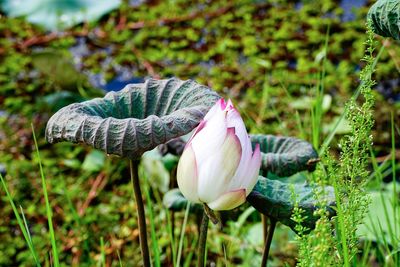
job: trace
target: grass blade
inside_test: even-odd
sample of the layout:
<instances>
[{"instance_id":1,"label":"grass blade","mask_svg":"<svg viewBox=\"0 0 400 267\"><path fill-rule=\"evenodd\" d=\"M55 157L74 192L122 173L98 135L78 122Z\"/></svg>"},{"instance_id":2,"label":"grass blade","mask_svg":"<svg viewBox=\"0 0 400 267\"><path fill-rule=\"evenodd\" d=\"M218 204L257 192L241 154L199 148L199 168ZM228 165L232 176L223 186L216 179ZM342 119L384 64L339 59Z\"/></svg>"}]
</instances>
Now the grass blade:
<instances>
[{"instance_id":1,"label":"grass blade","mask_svg":"<svg viewBox=\"0 0 400 267\"><path fill-rule=\"evenodd\" d=\"M151 241L154 259L154 266L159 267L161 266L160 259L160 253L157 240L155 226L154 214L153 210L152 203L149 191L149 184L147 180L147 177L143 175L143 177L145 177L146 184L144 188L146 200L147 208L147 213L149 217L150 225L150 229Z\"/></svg>"},{"instance_id":2,"label":"grass blade","mask_svg":"<svg viewBox=\"0 0 400 267\"><path fill-rule=\"evenodd\" d=\"M55 235L53 227L52 216L52 212L49 201L48 196L47 187L41 160L40 154L36 137L33 125L32 123L31 125L34 141L36 152L39 164L41 178L43 191L45 200L46 207L46 211L51 242L52 250L53 262L55 267L59 267L60 266L59 261L58 251L56 243Z\"/></svg>"},{"instance_id":3,"label":"grass blade","mask_svg":"<svg viewBox=\"0 0 400 267\"><path fill-rule=\"evenodd\" d=\"M6 192L6 196L13 210L15 216L17 220L19 226L21 230L29 249L36 265L37 266L41 266L38 256L32 242L27 224L24 215L22 220L21 217L9 192L5 181L1 174L0 173L0 178L4 191Z\"/></svg>"},{"instance_id":4,"label":"grass blade","mask_svg":"<svg viewBox=\"0 0 400 267\"><path fill-rule=\"evenodd\" d=\"M175 266L176 260L176 255L175 240L175 236L173 231L172 222L171 216L168 209L165 209L165 213L167 218L167 223L168 233L170 241L172 257L173 266Z\"/></svg>"},{"instance_id":5,"label":"grass blade","mask_svg":"<svg viewBox=\"0 0 400 267\"><path fill-rule=\"evenodd\" d=\"M190 206L190 202L188 202L186 206L185 214L184 216L184 220L182 226L181 234L178 248L178 252L176 266L180 266L181 254L182 256L183 243L185 234L185 230L189 214Z\"/></svg>"},{"instance_id":6,"label":"grass blade","mask_svg":"<svg viewBox=\"0 0 400 267\"><path fill-rule=\"evenodd\" d=\"M105 253L104 240L102 236L100 239L100 247L101 251L100 264L101 266L106 267L106 258Z\"/></svg>"}]
</instances>

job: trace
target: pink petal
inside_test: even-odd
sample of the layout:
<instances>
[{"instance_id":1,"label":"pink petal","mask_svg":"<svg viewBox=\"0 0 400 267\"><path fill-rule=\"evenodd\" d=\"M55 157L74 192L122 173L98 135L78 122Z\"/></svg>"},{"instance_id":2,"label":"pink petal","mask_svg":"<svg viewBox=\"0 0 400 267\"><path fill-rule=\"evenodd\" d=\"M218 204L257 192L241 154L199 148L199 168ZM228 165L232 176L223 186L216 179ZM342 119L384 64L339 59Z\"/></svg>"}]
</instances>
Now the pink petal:
<instances>
[{"instance_id":1,"label":"pink petal","mask_svg":"<svg viewBox=\"0 0 400 267\"><path fill-rule=\"evenodd\" d=\"M234 107L227 113L227 123L228 127L234 127L237 135L240 141L242 148L242 157L236 173L231 182L229 188L230 190L234 190L238 188L242 188L243 181L248 175L248 170L249 166L252 156L252 151L251 142L244 124L242 119L238 111Z\"/></svg>"},{"instance_id":2,"label":"pink petal","mask_svg":"<svg viewBox=\"0 0 400 267\"><path fill-rule=\"evenodd\" d=\"M261 164L261 158L260 145L256 143L256 146L249 166L248 171L248 177L242 185L246 188L246 192L247 194L246 196L252 191L254 187L257 182L259 176L259 172Z\"/></svg>"},{"instance_id":3,"label":"pink petal","mask_svg":"<svg viewBox=\"0 0 400 267\"><path fill-rule=\"evenodd\" d=\"M196 203L199 203L198 190L197 186L198 184L198 177L197 173L198 173L195 155L193 149L190 144L184 151L178 163L177 172L177 180L179 188L183 195L189 200Z\"/></svg>"},{"instance_id":4,"label":"pink petal","mask_svg":"<svg viewBox=\"0 0 400 267\"><path fill-rule=\"evenodd\" d=\"M208 203L208 205L211 209L216 210L230 210L235 208L239 206L245 202L246 200L246 190L244 189L239 189L234 191L230 191L220 196L219 198L212 202Z\"/></svg>"},{"instance_id":5,"label":"pink petal","mask_svg":"<svg viewBox=\"0 0 400 267\"><path fill-rule=\"evenodd\" d=\"M247 131L244 123L241 117L239 112L234 108L233 108L228 111L227 116L227 127L234 127L237 134L242 144L249 143Z\"/></svg>"},{"instance_id":6,"label":"pink petal","mask_svg":"<svg viewBox=\"0 0 400 267\"><path fill-rule=\"evenodd\" d=\"M222 97L219 101L219 103L221 110L225 110L226 108L226 103L224 99Z\"/></svg>"},{"instance_id":7,"label":"pink petal","mask_svg":"<svg viewBox=\"0 0 400 267\"><path fill-rule=\"evenodd\" d=\"M201 161L198 161L198 193L200 201L207 203L211 202L218 198L222 194L228 190L230 181L234 175L239 164L242 154L240 142L238 138L235 134L234 128L229 128L227 131L227 135L223 144L212 153L207 153L208 156ZM196 150L195 149L196 158L198 159Z\"/></svg>"}]
</instances>

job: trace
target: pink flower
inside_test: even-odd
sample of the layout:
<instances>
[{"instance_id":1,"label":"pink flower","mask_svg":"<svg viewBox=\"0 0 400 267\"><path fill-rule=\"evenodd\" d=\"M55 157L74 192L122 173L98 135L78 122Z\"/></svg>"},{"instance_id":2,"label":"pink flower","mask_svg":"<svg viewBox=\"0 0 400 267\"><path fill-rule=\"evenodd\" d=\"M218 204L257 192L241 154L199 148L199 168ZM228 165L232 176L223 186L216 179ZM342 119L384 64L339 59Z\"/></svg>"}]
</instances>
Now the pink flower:
<instances>
[{"instance_id":1,"label":"pink flower","mask_svg":"<svg viewBox=\"0 0 400 267\"><path fill-rule=\"evenodd\" d=\"M261 155L259 145L257 144L253 154L250 138L247 133L244 123L239 113L234 107L230 100L226 103L224 99L220 99L210 110L198 126L187 144L178 164L177 177L179 187L183 195L189 200L196 203L204 203L214 210L229 210L237 207L246 201L246 196L251 192L257 181L261 162Z\"/></svg>"}]
</instances>

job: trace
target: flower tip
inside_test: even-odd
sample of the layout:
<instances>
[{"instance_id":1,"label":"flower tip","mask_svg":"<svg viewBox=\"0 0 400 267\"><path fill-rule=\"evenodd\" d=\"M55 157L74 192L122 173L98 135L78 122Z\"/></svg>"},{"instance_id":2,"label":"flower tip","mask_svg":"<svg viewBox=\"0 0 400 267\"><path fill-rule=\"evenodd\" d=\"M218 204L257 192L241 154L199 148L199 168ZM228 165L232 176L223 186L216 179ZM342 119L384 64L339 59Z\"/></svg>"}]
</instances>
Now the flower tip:
<instances>
[{"instance_id":1,"label":"flower tip","mask_svg":"<svg viewBox=\"0 0 400 267\"><path fill-rule=\"evenodd\" d=\"M219 105L222 111L226 109L227 103L226 103L224 98L220 98L218 102Z\"/></svg>"},{"instance_id":2,"label":"flower tip","mask_svg":"<svg viewBox=\"0 0 400 267\"><path fill-rule=\"evenodd\" d=\"M257 143L254 149L253 154L253 158L260 158L261 160L261 156L260 145L261 144Z\"/></svg>"},{"instance_id":3,"label":"flower tip","mask_svg":"<svg viewBox=\"0 0 400 267\"><path fill-rule=\"evenodd\" d=\"M228 109L234 109L234 106L231 100L232 99L228 99L228 101L226 105Z\"/></svg>"},{"instance_id":4,"label":"flower tip","mask_svg":"<svg viewBox=\"0 0 400 267\"><path fill-rule=\"evenodd\" d=\"M262 157L261 156L260 145L257 143L253 152L252 159L252 160L254 163L256 167L255 168L257 169L257 173L261 166Z\"/></svg>"}]
</instances>

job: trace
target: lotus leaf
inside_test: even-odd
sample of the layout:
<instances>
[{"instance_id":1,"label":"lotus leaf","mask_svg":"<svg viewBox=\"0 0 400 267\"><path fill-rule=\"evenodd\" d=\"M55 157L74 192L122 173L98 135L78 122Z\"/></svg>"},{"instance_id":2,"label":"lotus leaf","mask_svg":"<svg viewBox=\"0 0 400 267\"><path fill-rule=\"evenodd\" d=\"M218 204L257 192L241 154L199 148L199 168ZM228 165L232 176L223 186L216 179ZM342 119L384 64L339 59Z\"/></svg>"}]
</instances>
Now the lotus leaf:
<instances>
[{"instance_id":1,"label":"lotus leaf","mask_svg":"<svg viewBox=\"0 0 400 267\"><path fill-rule=\"evenodd\" d=\"M247 198L248 202L261 213L278 221L288 226L295 231L296 222L291 219L295 204L304 211L302 214L305 219L302 225L310 229L310 230L315 228L315 224L318 219L319 218L313 214L318 208L318 203L321 203L316 198L314 192L317 188L309 185L305 183L301 184L294 184L284 183L278 180L273 180L260 176L255 187ZM326 208L330 217L336 214L333 208L335 204L335 197L333 187L329 186L324 188L324 200L326 204Z\"/></svg>"},{"instance_id":2,"label":"lotus leaf","mask_svg":"<svg viewBox=\"0 0 400 267\"><path fill-rule=\"evenodd\" d=\"M165 80L148 79L145 83L127 85L123 90L106 94L104 98L97 98L84 102L72 104L61 109L49 119L46 130L46 138L51 143L63 141L88 144L109 154L113 154L137 160L145 152L174 138L187 134L196 127L209 109L220 97L209 88L190 80L184 81L173 78Z\"/></svg>"},{"instance_id":3,"label":"lotus leaf","mask_svg":"<svg viewBox=\"0 0 400 267\"><path fill-rule=\"evenodd\" d=\"M400 40L400 1L396 0L378 0L370 9L368 13L368 19L371 21L373 30L375 33L385 37L391 37L397 40Z\"/></svg>"},{"instance_id":4,"label":"lotus leaf","mask_svg":"<svg viewBox=\"0 0 400 267\"><path fill-rule=\"evenodd\" d=\"M262 163L261 167L262 173L265 177L270 172L280 176L289 176L300 171L306 170L311 171L315 170L316 163L318 162L318 157L317 152L313 149L312 145L305 141L290 137L282 137L270 135L252 135L251 140L254 148L256 143L259 143L262 154Z\"/></svg>"}]
</instances>

